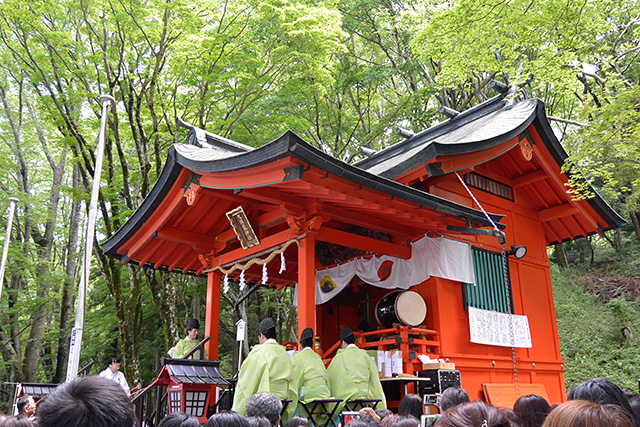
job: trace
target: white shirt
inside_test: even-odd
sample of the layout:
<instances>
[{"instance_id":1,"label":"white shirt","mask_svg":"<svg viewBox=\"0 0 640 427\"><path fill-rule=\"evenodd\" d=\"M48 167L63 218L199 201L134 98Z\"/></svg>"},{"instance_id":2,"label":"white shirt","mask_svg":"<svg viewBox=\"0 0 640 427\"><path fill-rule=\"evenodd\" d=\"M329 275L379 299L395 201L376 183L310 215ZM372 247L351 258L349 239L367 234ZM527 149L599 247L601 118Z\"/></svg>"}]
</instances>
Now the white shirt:
<instances>
[{"instance_id":1,"label":"white shirt","mask_svg":"<svg viewBox=\"0 0 640 427\"><path fill-rule=\"evenodd\" d=\"M110 368L107 368L99 374L99 376L112 380L119 384L125 392L125 393L129 394L130 388L124 375L121 371L112 372Z\"/></svg>"}]
</instances>

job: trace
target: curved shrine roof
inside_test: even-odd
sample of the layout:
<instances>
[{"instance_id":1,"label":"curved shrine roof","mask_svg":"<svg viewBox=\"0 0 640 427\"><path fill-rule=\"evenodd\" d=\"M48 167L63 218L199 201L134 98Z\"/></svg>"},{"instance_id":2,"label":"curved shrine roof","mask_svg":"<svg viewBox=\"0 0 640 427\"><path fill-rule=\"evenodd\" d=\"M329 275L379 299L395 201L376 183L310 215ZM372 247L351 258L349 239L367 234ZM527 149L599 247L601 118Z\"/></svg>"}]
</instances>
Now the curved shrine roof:
<instances>
[{"instance_id":1,"label":"curved shrine roof","mask_svg":"<svg viewBox=\"0 0 640 427\"><path fill-rule=\"evenodd\" d=\"M236 206L259 205L257 214L268 228L279 221L281 233L287 228L284 221L291 211L304 212L309 203L317 203L333 222L333 237L349 241L344 231L361 224L394 236L396 241L428 231L437 222L441 228L453 222L458 225L492 227L491 223L482 212L411 186L410 181L417 182L458 170L473 170L474 165L484 164L500 170L514 187L532 185L530 201L539 212L549 242L561 241L622 225L625 221L598 195L584 201L573 201L564 188L566 180L561 169L567 155L550 127L542 102L535 99L506 102L502 94L352 165L348 164L317 149L291 131L257 149L192 127L184 144L175 144L170 148L163 170L149 195L124 225L102 245L106 254L126 262L152 263L155 268L179 269L185 272L202 272L198 259L207 249L220 244L228 249L232 234L224 213ZM523 138L537 147L541 142L547 150L535 149L536 161L524 162L516 157L514 149ZM195 184L207 200L197 209L188 210L183 200L188 188ZM502 215L490 214L492 220L503 230ZM433 163L446 158L448 168ZM373 247L384 244L372 239Z\"/></svg>"},{"instance_id":2,"label":"curved shrine roof","mask_svg":"<svg viewBox=\"0 0 640 427\"><path fill-rule=\"evenodd\" d=\"M320 199L332 217L347 221L348 217L360 215L360 223L366 226L377 223L388 230L407 230L402 236L409 236L417 230L428 231L428 219L438 215L462 225L467 224L483 227L491 227L491 221L480 211L362 170L326 154L312 146L289 130L275 141L255 149L240 145L230 145L215 135L200 130L191 129L186 141L202 145L176 144L170 148L163 170L149 195L124 225L102 245L107 255L118 258L125 262L141 260L155 264L155 269L164 266L171 270L176 267L171 262L157 261L158 257L135 254L136 251L149 252L138 247L142 245L153 246L153 240L163 236L160 228L169 228L174 236L193 234L191 240L201 245L214 245L216 236L206 236L208 232L193 226L194 219L178 227L167 218L159 221L160 211L177 211L168 215L178 218L187 214L180 211L180 198L176 199L176 186L185 189L191 182L200 181L211 195L216 192L226 201L230 195L240 197L250 193L257 199L279 197L275 204L287 204L293 200ZM490 214L492 220L501 228L502 215ZM185 263L183 269L198 270L197 265ZM150 232L144 231L153 221L155 229ZM133 238L140 241L131 249ZM272 196L272 191L279 191L278 196ZM286 166L278 170L279 163ZM221 215L222 222L229 222ZM362 193L361 201L357 193Z\"/></svg>"}]
</instances>

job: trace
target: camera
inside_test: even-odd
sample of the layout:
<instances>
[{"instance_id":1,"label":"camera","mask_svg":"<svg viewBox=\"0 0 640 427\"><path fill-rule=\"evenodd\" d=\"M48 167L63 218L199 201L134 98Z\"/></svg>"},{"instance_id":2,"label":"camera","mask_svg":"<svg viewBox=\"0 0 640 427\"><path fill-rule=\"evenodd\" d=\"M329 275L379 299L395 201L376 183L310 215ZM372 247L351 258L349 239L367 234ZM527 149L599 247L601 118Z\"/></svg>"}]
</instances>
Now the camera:
<instances>
[{"instance_id":1,"label":"camera","mask_svg":"<svg viewBox=\"0 0 640 427\"><path fill-rule=\"evenodd\" d=\"M344 426L349 423L355 420L358 420L360 416L359 412L342 412L340 415L340 422L342 426Z\"/></svg>"}]
</instances>

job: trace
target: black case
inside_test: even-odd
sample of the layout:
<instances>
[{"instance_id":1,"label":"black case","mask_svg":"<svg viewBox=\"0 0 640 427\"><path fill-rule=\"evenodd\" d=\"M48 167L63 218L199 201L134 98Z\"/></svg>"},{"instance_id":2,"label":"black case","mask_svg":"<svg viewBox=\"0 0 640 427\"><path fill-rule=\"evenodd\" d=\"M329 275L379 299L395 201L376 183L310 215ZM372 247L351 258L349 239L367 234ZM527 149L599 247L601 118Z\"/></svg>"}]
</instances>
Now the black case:
<instances>
[{"instance_id":1,"label":"black case","mask_svg":"<svg viewBox=\"0 0 640 427\"><path fill-rule=\"evenodd\" d=\"M421 378L428 378L430 381L418 381L418 394L422 396L428 394L442 393L446 389L453 386L457 387L461 387L460 376L460 371L456 370L450 370L439 369L435 370L425 370L417 372L417 376Z\"/></svg>"}]
</instances>

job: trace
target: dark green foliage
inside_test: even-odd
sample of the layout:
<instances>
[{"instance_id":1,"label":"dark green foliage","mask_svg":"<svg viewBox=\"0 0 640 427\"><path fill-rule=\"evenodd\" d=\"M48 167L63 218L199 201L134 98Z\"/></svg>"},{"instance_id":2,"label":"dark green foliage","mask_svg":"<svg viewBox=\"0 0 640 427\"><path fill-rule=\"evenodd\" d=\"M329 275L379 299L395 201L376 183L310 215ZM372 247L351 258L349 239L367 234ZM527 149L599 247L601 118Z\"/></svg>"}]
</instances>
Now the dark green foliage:
<instances>
[{"instance_id":1,"label":"dark green foliage","mask_svg":"<svg viewBox=\"0 0 640 427\"><path fill-rule=\"evenodd\" d=\"M585 263L562 272L557 266L552 265L552 279L562 356L566 363L565 377L567 388L594 377L604 377L637 394L640 375L640 353L637 348L640 343L640 300L632 297L631 293L637 294L640 283L637 272L637 255L638 245L619 255L603 249L602 258L596 260L595 267L588 269ZM628 292L617 292L623 286Z\"/></svg>"}]
</instances>

